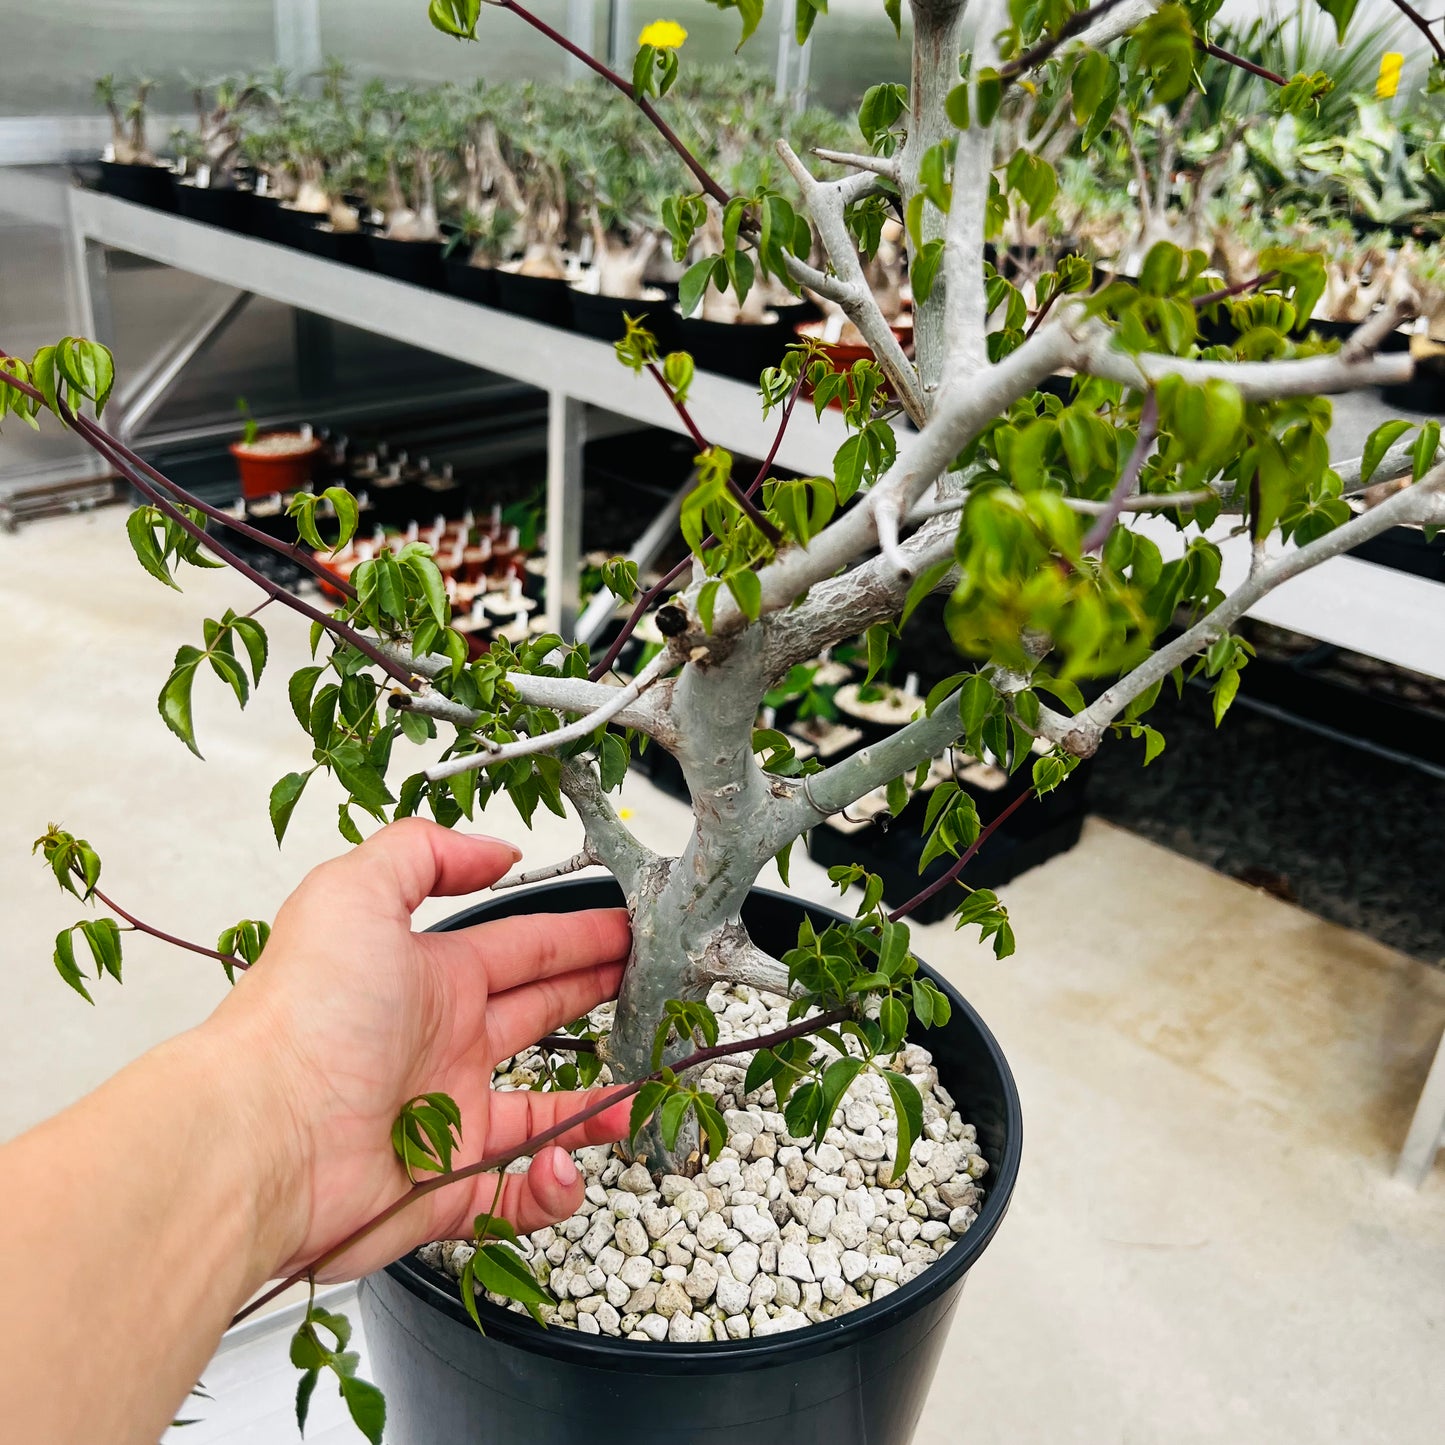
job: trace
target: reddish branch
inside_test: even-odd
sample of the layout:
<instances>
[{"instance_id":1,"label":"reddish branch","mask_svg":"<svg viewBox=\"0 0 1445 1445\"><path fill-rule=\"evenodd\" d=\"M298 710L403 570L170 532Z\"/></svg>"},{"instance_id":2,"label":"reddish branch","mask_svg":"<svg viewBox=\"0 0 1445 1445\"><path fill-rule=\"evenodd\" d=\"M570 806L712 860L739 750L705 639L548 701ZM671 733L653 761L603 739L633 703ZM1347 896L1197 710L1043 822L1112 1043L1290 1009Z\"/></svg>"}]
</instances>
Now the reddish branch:
<instances>
[{"instance_id":1,"label":"reddish branch","mask_svg":"<svg viewBox=\"0 0 1445 1445\"><path fill-rule=\"evenodd\" d=\"M413 688L418 682L406 668L388 657L370 641L345 624L329 616L270 580L218 541L163 494L126 456L126 449L87 418L80 416L61 399L56 405L62 421L75 430L156 508L229 566L260 588L272 600L281 602L360 651L397 682ZM48 405L42 392L6 373L0 380L44 405ZM166 483L173 494L191 504L196 499L173 483Z\"/></svg>"},{"instance_id":2,"label":"reddish branch","mask_svg":"<svg viewBox=\"0 0 1445 1445\"><path fill-rule=\"evenodd\" d=\"M964 869L994 833L1027 801L1035 796L1035 789L1031 786L983 829L977 838L945 873L905 903L888 914L889 922L898 922L931 898L957 880Z\"/></svg>"},{"instance_id":3,"label":"reddish branch","mask_svg":"<svg viewBox=\"0 0 1445 1445\"><path fill-rule=\"evenodd\" d=\"M1396 7L1426 38L1434 50L1438 62L1445 63L1445 46L1435 34L1429 21L1405 0L1394 0Z\"/></svg>"},{"instance_id":4,"label":"reddish branch","mask_svg":"<svg viewBox=\"0 0 1445 1445\"><path fill-rule=\"evenodd\" d=\"M601 660L591 668L590 676L593 681L599 680L609 672L646 612L691 565L693 559L690 553L639 598L631 614ZM755 477L744 494L749 501L754 497L771 469L803 384L802 374L785 403L779 425L770 448ZM704 551L713 545L716 539L710 536L703 542Z\"/></svg>"},{"instance_id":5,"label":"reddish branch","mask_svg":"<svg viewBox=\"0 0 1445 1445\"><path fill-rule=\"evenodd\" d=\"M721 206L726 206L732 197L708 172L657 111L647 96L639 96L629 81L513 0L501 0L499 7L510 11L543 34L608 82L637 106L688 168L705 192Z\"/></svg>"},{"instance_id":6,"label":"reddish branch","mask_svg":"<svg viewBox=\"0 0 1445 1445\"><path fill-rule=\"evenodd\" d=\"M1062 45L1116 7L1123 0L1103 0L1098 4L1074 14L1055 33L1000 68L998 77L1005 86L1044 62Z\"/></svg>"},{"instance_id":7,"label":"reddish branch","mask_svg":"<svg viewBox=\"0 0 1445 1445\"><path fill-rule=\"evenodd\" d=\"M507 1150L417 1184L365 1224L356 1229L306 1267L297 1270L241 1310L230 1323L237 1324L296 1283L314 1277L367 1236L421 1198L441 1188L484 1173L503 1169L515 1160L529 1156L618 1103L637 1094L647 1083L661 1080L665 1071L660 1070L606 1092L594 1103ZM849 1010L840 1008L814 1015L767 1034L702 1048L669 1066L667 1071L678 1075L724 1057L774 1046L843 1022L853 1016Z\"/></svg>"},{"instance_id":8,"label":"reddish branch","mask_svg":"<svg viewBox=\"0 0 1445 1445\"><path fill-rule=\"evenodd\" d=\"M1288 82L1286 77L1263 67L1258 64L1213 43L1200 40L1196 37L1195 42L1196 48L1212 56L1280 87L1285 86Z\"/></svg>"},{"instance_id":9,"label":"reddish branch","mask_svg":"<svg viewBox=\"0 0 1445 1445\"><path fill-rule=\"evenodd\" d=\"M279 554L301 566L318 578L354 600L356 593L349 583L329 570L299 543L289 545L187 492L161 473L97 422L80 414L75 419L76 429L93 445L93 439L103 440L133 468L140 470L174 497L221 525L263 547ZM6 373L0 373L0 384L11 384L33 397L38 394ZM9 355L0 349L0 360Z\"/></svg>"},{"instance_id":10,"label":"reddish branch","mask_svg":"<svg viewBox=\"0 0 1445 1445\"><path fill-rule=\"evenodd\" d=\"M211 958L231 967L246 970L250 965L235 954L227 954L177 937L147 924L124 909L96 887L90 891L103 905L121 917L134 929L179 948Z\"/></svg>"},{"instance_id":11,"label":"reddish branch","mask_svg":"<svg viewBox=\"0 0 1445 1445\"><path fill-rule=\"evenodd\" d=\"M1255 277L1193 298L1192 305L1197 309L1223 301L1248 292L1275 279L1279 273L1275 270L1269 270Z\"/></svg>"},{"instance_id":12,"label":"reddish branch","mask_svg":"<svg viewBox=\"0 0 1445 1445\"><path fill-rule=\"evenodd\" d=\"M752 503L750 491L745 493L729 472L727 484L729 492L752 523L768 540L776 548L784 540L782 532ZM711 444L703 437L689 411L656 363L649 363L646 368L663 390L698 448L704 452L712 450Z\"/></svg>"}]
</instances>

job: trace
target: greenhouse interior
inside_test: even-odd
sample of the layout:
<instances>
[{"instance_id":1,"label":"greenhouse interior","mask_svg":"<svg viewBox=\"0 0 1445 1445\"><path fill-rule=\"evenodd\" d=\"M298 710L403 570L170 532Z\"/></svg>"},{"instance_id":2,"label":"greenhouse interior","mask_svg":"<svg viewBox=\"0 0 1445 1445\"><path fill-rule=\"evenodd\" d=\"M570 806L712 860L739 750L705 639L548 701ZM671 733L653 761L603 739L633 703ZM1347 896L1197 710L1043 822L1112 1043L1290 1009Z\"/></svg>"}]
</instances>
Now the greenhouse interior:
<instances>
[{"instance_id":1,"label":"greenhouse interior","mask_svg":"<svg viewBox=\"0 0 1445 1445\"><path fill-rule=\"evenodd\" d=\"M41 1445L523 1444L955 1445L979 1431L1012 1443L1439 1442L1445 1417L1445 922L1433 920L1445 824L1445 16L1402 0L600 0L9 0L0 19L0 607L12 623L0 899L17 929L0 972L0 1369L9 1438Z\"/></svg>"}]
</instances>

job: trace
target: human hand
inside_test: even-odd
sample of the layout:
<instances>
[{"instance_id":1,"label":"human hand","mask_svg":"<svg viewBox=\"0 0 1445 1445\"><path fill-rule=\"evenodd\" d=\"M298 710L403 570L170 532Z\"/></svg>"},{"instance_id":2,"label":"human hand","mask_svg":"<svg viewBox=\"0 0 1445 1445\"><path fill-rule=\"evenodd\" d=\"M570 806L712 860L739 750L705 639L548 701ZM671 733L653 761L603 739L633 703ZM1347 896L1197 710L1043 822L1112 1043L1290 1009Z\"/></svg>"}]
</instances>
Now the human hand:
<instances>
[{"instance_id":1,"label":"human hand","mask_svg":"<svg viewBox=\"0 0 1445 1445\"><path fill-rule=\"evenodd\" d=\"M251 1122L263 1135L273 1177L266 1212L275 1231L273 1275L304 1267L401 1197L409 1183L389 1141L392 1125L408 1099L432 1090L450 1094L461 1108L463 1135L453 1168L504 1151L599 1099L600 1092L492 1091L495 1064L616 995L631 941L623 909L511 917L448 933L413 933L410 915L425 897L469 894L498 880L521 855L512 845L411 818L385 827L357 849L312 871L279 912L265 952L204 1028L250 1078L265 1079ZM506 1175L498 1212L524 1233L573 1214L583 1201L583 1184L567 1150L626 1135L630 1105L624 1099L539 1152L526 1173ZM469 1236L474 1216L492 1209L497 1176L484 1174L433 1191L348 1250L323 1276L348 1279L378 1267L428 1239Z\"/></svg>"}]
</instances>

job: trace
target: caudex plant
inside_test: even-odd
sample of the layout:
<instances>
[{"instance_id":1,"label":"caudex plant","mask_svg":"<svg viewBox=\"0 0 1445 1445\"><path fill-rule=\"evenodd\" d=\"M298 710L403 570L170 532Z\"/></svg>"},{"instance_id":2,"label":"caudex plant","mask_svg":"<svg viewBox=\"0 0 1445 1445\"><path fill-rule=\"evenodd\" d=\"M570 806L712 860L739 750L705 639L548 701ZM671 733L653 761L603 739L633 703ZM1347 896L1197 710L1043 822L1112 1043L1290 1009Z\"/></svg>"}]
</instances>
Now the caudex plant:
<instances>
[{"instance_id":1,"label":"caudex plant","mask_svg":"<svg viewBox=\"0 0 1445 1445\"><path fill-rule=\"evenodd\" d=\"M112 126L112 157L117 164L154 165L155 157L149 145L146 133L147 101L154 82L145 79L134 81L128 101L123 94L124 87L118 85L114 76L108 74L97 78L94 87L96 98L106 107Z\"/></svg>"},{"instance_id":2,"label":"caudex plant","mask_svg":"<svg viewBox=\"0 0 1445 1445\"><path fill-rule=\"evenodd\" d=\"M924 893L887 909L877 880L843 867L834 881L859 888L857 917L819 931L806 923L781 959L750 940L739 913L760 871L811 827L884 785L900 808L933 759L952 747L1033 773L1020 803L1058 787L1107 738L1132 739L1147 764L1165 745L1148 718L1163 685L1202 675L1223 717L1251 652L1232 627L1270 589L1394 525L1445 523L1438 426L1387 423L1353 465L1329 464L1330 393L1408 380L1411 356L1376 349L1413 311L1409 294L1394 294L1337 348L1305 335L1324 277L1319 257L1277 246L1259 255L1260 274L1225 287L1200 254L1157 243L1133 283L1094 285L1087 265L1047 271L1027 299L985 262L985 246L1021 207L1041 215L1055 200L1054 168L1029 148L1029 136L1057 123L1081 136L1117 114L1206 90L1240 60L1209 39L1217 1L919 0L913 7L913 80L863 99L869 153L830 155L844 176L822 181L785 142L776 149L803 198L799 209L771 188L733 197L667 125L667 96L679 55L644 46L629 78L581 55L655 126L697 184L667 207L666 224L686 251L713 203L722 215L721 250L688 270L683 297L710 285L744 298L760 276L834 301L868 341L875 357L839 374L805 345L761 376L760 466L744 468L705 435L688 404L708 383L636 325L618 346L621 361L666 391L697 448L698 480L680 514L689 556L639 596L635 568L618 559L606 583L632 611L603 656L551 635L469 658L431 555L414 543L361 563L331 611L284 591L236 555L227 532L282 551L319 575L314 495L292 503L303 545L290 549L181 490L98 424L114 372L104 348L78 338L0 364L0 406L33 423L46 410L74 429L141 494L127 531L142 566L169 587L188 566L229 565L310 626L314 660L287 684L311 757L270 791L276 838L319 773L340 782L339 828L356 841L358 812L379 821L425 811L450 826L505 794L528 821L539 806L580 817L587 842L576 856L504 881L529 884L601 863L623 886L634 938L610 1033L576 1056L582 1076L604 1065L633 1099L631 1154L655 1171L685 1171L723 1147L727 1127L695 1071L724 1053L751 1053L746 1089L774 1084L795 1137L823 1136L846 1084L862 1070L882 1070L897 1113L896 1178L918 1133L919 1094L891 1064L910 1027L946 1022L948 1001L918 973L905 920L925 895L957 887L957 917L1007 954L1014 942L999 899L962 882L967 865L988 839L965 793L942 786L927 811L928 857L954 860ZM798 758L783 735L755 727L764 695L827 648L862 633L875 666L923 598L938 592L963 661L908 724L826 768ZM191 699L198 676L213 671L244 705L267 664L260 610L208 620L178 654L158 698L164 723L197 754ZM413 1099L396 1123L397 1199L362 1235L424 1194L508 1163L513 1154L456 1163L465 1124L444 1094ZM694 827L680 856L662 856L631 832L610 802L641 739L674 755L691 791ZM151 929L109 902L90 845L54 828L38 844L63 888L118 915L77 924L99 976L120 977L123 932ZM905 357L865 279L865 261L895 211L908 231L917 349ZM778 479L771 464L807 385L816 409L838 400L849 431L828 476ZM462 1297L474 1309L472 1281L540 1311L546 1299L499 1220L482 1215ZM767 1037L722 1043L705 997L715 980L787 995L790 1022ZM320 1369L355 1375L344 1326L314 1311L297 1338L305 1404ZM265 927L245 921L203 951L232 972L264 958ZM631 632L651 609L665 645L626 682L611 672ZM452 36L475 39L481 0L432 0L431 21ZM1220 519L1253 549L1246 580L1221 589ZM57 942L56 965L75 988L91 988L72 929ZM1401 478L1400 487L1357 516L1345 499L1369 481ZM394 755L442 735L441 760L409 772ZM355 504L337 488L326 492L344 541L357 524ZM1280 106L1312 105L1321 81L1277 86ZM1232 320L1232 342L1201 346L1201 321ZM294 1276L312 1278L344 1257L355 1235ZM1164 550L1137 523L1162 518L1177 534ZM501 8L581 54L513 0ZM1039 386L1062 371L1074 377L1068 402ZM1354 4L1321 0L1344 30ZM822 11L798 7L803 39ZM745 39L761 7L740 5ZM357 1418L378 1439L371 1405Z\"/></svg>"}]
</instances>

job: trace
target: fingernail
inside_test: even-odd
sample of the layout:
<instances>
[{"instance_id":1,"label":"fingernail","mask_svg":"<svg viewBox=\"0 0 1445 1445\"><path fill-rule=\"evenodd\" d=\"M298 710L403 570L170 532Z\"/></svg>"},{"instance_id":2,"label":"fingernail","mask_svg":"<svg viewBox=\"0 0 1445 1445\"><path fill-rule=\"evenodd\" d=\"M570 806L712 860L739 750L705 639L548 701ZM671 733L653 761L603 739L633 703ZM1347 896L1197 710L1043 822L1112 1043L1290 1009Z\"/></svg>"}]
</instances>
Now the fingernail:
<instances>
[{"instance_id":1,"label":"fingernail","mask_svg":"<svg viewBox=\"0 0 1445 1445\"><path fill-rule=\"evenodd\" d=\"M465 835L473 840L506 848L512 853L515 861L519 861L523 856L523 850L517 845L507 840L491 835L470 833Z\"/></svg>"},{"instance_id":2,"label":"fingernail","mask_svg":"<svg viewBox=\"0 0 1445 1445\"><path fill-rule=\"evenodd\" d=\"M565 1188L570 1188L579 1178L578 1170L571 1156L564 1150L559 1148L554 1150L551 1167L558 1184Z\"/></svg>"}]
</instances>

